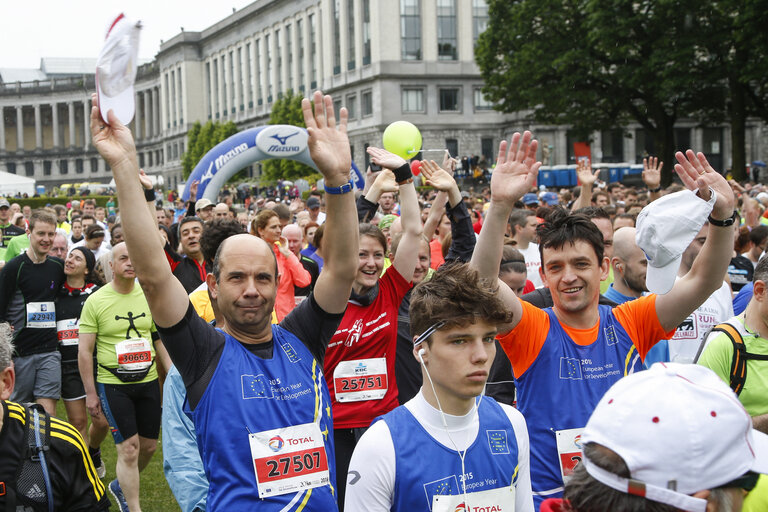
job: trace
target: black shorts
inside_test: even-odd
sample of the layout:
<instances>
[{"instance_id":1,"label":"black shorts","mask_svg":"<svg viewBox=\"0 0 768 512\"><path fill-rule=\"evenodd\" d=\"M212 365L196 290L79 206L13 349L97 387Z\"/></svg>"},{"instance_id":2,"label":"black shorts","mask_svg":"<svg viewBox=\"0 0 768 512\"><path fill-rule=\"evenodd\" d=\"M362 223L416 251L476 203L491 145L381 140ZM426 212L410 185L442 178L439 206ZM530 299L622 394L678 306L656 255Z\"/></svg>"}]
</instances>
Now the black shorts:
<instances>
[{"instance_id":1,"label":"black shorts","mask_svg":"<svg viewBox=\"0 0 768 512\"><path fill-rule=\"evenodd\" d=\"M115 443L118 444L138 433L139 436L151 439L158 439L161 422L161 400L158 379L150 382L134 384L107 384L97 383L97 389L105 417L110 426Z\"/></svg>"},{"instance_id":2,"label":"black shorts","mask_svg":"<svg viewBox=\"0 0 768 512\"><path fill-rule=\"evenodd\" d=\"M86 395L79 371L76 361L74 364L70 363L62 363L61 368L61 398L65 401L73 401L85 398Z\"/></svg>"}]
</instances>

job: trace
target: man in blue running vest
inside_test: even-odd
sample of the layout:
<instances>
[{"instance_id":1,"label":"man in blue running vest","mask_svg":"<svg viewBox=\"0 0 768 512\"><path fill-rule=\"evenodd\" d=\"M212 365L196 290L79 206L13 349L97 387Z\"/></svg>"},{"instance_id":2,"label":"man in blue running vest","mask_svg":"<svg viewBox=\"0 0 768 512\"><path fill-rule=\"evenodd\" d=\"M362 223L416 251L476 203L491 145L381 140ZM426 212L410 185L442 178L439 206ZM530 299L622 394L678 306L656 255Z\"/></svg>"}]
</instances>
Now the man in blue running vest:
<instances>
[{"instance_id":1,"label":"man in blue running vest","mask_svg":"<svg viewBox=\"0 0 768 512\"><path fill-rule=\"evenodd\" d=\"M210 294L224 323L223 330L214 329L196 314L181 283L172 275L159 238L146 235L156 231L139 179L136 151L131 133L110 110L107 124L101 119L95 94L91 116L91 129L94 145L113 170L117 188L125 239L135 269L161 337L184 382L206 476L209 482L207 510L278 510L331 511L337 508L333 428L328 388L322 372L325 348L343 316L357 269L358 250L357 217L349 174L351 166L346 109L341 109L338 129L332 98L314 92L314 112L309 99L302 100L310 156L323 175L326 194L325 265L312 294L278 325L270 325L279 279L273 248L260 238L245 234L231 236L220 245L206 280ZM302 137L294 137L290 144L302 145Z\"/></svg>"},{"instance_id":2,"label":"man in blue running vest","mask_svg":"<svg viewBox=\"0 0 768 512\"><path fill-rule=\"evenodd\" d=\"M499 282L499 294L513 314L512 323L499 327L499 340L512 365L518 397L518 407L526 419L531 439L531 482L536 508L544 498L561 496L564 481L580 459L580 435L594 407L608 388L622 376L642 369L642 362L651 347L660 339L668 339L679 324L722 284L732 252L734 196L726 180L710 166L703 154L688 150L685 154L678 152L675 170L688 190L661 200L669 217L660 231L668 233L667 239L657 238L652 247L644 247L649 258L648 278L659 279L667 293L662 295L651 294L612 308L598 305L600 282L608 276L609 260L604 254L603 236L586 216L555 210L538 229L542 279L552 294L554 307L541 310L520 301L503 282ZM534 186L540 163L535 161L537 142L527 132L514 134L510 143L502 141L491 183L491 201L471 263L486 278L497 276L506 224L515 202ZM709 215L709 235L690 271L684 277L674 281L685 243L693 238ZM662 261L659 251L664 250L669 258Z\"/></svg>"},{"instance_id":3,"label":"man in blue running vest","mask_svg":"<svg viewBox=\"0 0 768 512\"><path fill-rule=\"evenodd\" d=\"M346 489L345 508L346 512L371 512L429 510L436 512L443 510L492 510L500 512L529 512L533 510L530 480L528 433L524 418L516 409L482 395L496 348L497 324L509 323L511 312L494 293L494 282L482 279L467 263L442 266L431 279L418 285L412 293L410 308L411 331L414 342L413 356L422 364L423 386L414 398L375 421L358 443L351 460Z\"/></svg>"}]
</instances>

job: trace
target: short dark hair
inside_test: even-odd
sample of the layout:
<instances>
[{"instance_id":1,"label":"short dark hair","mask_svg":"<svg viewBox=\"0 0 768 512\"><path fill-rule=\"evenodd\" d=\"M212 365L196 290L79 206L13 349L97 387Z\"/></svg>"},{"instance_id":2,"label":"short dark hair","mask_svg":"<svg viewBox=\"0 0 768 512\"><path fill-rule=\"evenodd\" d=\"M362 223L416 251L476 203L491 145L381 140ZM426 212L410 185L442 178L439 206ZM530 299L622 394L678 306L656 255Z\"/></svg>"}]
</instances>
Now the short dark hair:
<instances>
[{"instance_id":1,"label":"short dark hair","mask_svg":"<svg viewBox=\"0 0 768 512\"><path fill-rule=\"evenodd\" d=\"M272 209L277 215L280 220L282 221L291 220L291 213L289 207L282 203L277 203Z\"/></svg>"},{"instance_id":2,"label":"short dark hair","mask_svg":"<svg viewBox=\"0 0 768 512\"><path fill-rule=\"evenodd\" d=\"M500 265L500 273L510 271L518 273L527 273L526 261L522 253L510 244L505 244L502 249L502 259Z\"/></svg>"},{"instance_id":3,"label":"short dark hair","mask_svg":"<svg viewBox=\"0 0 768 512\"><path fill-rule=\"evenodd\" d=\"M762 257L758 262L755 268L753 276L753 282L762 281L768 284L768 257Z\"/></svg>"},{"instance_id":4,"label":"short dark hair","mask_svg":"<svg viewBox=\"0 0 768 512\"><path fill-rule=\"evenodd\" d=\"M537 227L537 232L539 239L539 250L542 263L542 271L546 272L544 264L543 252L545 248L560 249L567 243L573 244L577 241L584 241L592 246L596 254L598 263L602 262L604 255L604 245L602 233L586 214L576 213L569 214L564 208L558 207L553 210L546 220ZM601 208L596 209L604 212Z\"/></svg>"},{"instance_id":5,"label":"short dark hair","mask_svg":"<svg viewBox=\"0 0 768 512\"><path fill-rule=\"evenodd\" d=\"M604 208L595 206L588 206L586 207L580 208L572 212L574 214L580 214L585 216L590 219L603 219L612 220L609 214Z\"/></svg>"},{"instance_id":6,"label":"short dark hair","mask_svg":"<svg viewBox=\"0 0 768 512\"><path fill-rule=\"evenodd\" d=\"M759 245L764 242L767 237L768 239L768 226L764 225L759 225L751 230L749 237L751 242L756 245Z\"/></svg>"},{"instance_id":7,"label":"short dark hair","mask_svg":"<svg viewBox=\"0 0 768 512\"><path fill-rule=\"evenodd\" d=\"M536 215L534 211L527 209L514 209L510 215L508 220L508 224L512 227L512 233L514 236L517 227L522 227L526 225L528 218Z\"/></svg>"},{"instance_id":8,"label":"short dark hair","mask_svg":"<svg viewBox=\"0 0 768 512\"><path fill-rule=\"evenodd\" d=\"M413 289L409 311L411 335L416 336L421 334L437 322L445 322L444 328L451 328L469 323L473 323L478 319L497 325L511 322L513 317L511 311L496 294L498 286L496 280L484 280L478 272L467 263L456 262L442 265L429 280L425 280Z\"/></svg>"},{"instance_id":9,"label":"short dark hair","mask_svg":"<svg viewBox=\"0 0 768 512\"><path fill-rule=\"evenodd\" d=\"M319 226L315 232L312 243L313 244L315 248L320 249L322 244L324 233L325 224L323 224Z\"/></svg>"},{"instance_id":10,"label":"short dark hair","mask_svg":"<svg viewBox=\"0 0 768 512\"><path fill-rule=\"evenodd\" d=\"M117 229L122 228L122 224L120 223L116 223L112 225L113 226L109 229L110 233L110 237L111 239L114 238L114 231Z\"/></svg>"},{"instance_id":11,"label":"short dark hair","mask_svg":"<svg viewBox=\"0 0 768 512\"><path fill-rule=\"evenodd\" d=\"M636 216L632 214L627 213L623 213L615 216L614 221L614 223L616 219L627 219L632 221L633 225L633 227L636 223Z\"/></svg>"},{"instance_id":12,"label":"short dark hair","mask_svg":"<svg viewBox=\"0 0 768 512\"><path fill-rule=\"evenodd\" d=\"M366 222L359 225L359 237L367 236L374 239L381 244L383 251L386 252L388 248L387 247L387 241L386 237L380 229L376 226L372 224Z\"/></svg>"},{"instance_id":13,"label":"short dark hair","mask_svg":"<svg viewBox=\"0 0 768 512\"><path fill-rule=\"evenodd\" d=\"M233 235L245 233L245 231L240 223L235 219L220 218L212 220L205 224L203 230L200 242L201 250L205 261L213 261L219 247L223 241Z\"/></svg>"},{"instance_id":14,"label":"short dark hair","mask_svg":"<svg viewBox=\"0 0 768 512\"><path fill-rule=\"evenodd\" d=\"M187 217L182 217L178 223L176 230L176 234L179 239L181 236L181 232L182 226L188 223L192 222L196 222L200 223L202 228L205 225L202 219L196 216L185 216Z\"/></svg>"}]
</instances>

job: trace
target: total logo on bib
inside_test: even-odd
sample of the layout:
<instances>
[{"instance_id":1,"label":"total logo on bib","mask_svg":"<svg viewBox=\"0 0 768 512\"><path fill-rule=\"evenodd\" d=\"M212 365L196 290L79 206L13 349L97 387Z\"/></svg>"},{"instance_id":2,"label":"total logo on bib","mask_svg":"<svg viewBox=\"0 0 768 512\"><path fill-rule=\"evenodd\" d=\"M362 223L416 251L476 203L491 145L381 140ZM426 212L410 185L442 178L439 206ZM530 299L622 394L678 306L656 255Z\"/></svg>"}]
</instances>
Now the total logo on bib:
<instances>
[{"instance_id":1,"label":"total logo on bib","mask_svg":"<svg viewBox=\"0 0 768 512\"><path fill-rule=\"evenodd\" d=\"M249 441L260 498L281 495L330 484L330 477L327 455L319 425L314 422L300 425L249 434Z\"/></svg>"},{"instance_id":2,"label":"total logo on bib","mask_svg":"<svg viewBox=\"0 0 768 512\"><path fill-rule=\"evenodd\" d=\"M561 475L566 482L576 466L581 460L582 455L581 446L581 435L584 429L582 428L577 428L573 429L563 430L556 431L556 437L559 460L561 471Z\"/></svg>"}]
</instances>

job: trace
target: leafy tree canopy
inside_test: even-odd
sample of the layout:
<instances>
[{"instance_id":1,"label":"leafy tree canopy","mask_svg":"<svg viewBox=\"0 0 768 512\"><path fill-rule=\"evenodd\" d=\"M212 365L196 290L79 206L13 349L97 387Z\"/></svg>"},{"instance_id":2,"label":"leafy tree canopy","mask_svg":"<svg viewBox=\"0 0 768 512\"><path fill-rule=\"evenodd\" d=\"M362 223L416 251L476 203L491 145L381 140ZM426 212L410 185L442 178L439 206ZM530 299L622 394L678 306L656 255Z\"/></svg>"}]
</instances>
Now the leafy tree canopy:
<instances>
[{"instance_id":1,"label":"leafy tree canopy","mask_svg":"<svg viewBox=\"0 0 768 512\"><path fill-rule=\"evenodd\" d=\"M293 160L281 159L283 160L268 160L263 163L263 175L266 180L271 181L282 179L294 180L300 178L317 178L321 177L319 173L309 166ZM281 124L305 127L301 106L302 96L295 94L290 89L279 99L273 103L270 117L269 124Z\"/></svg>"},{"instance_id":2,"label":"leafy tree canopy","mask_svg":"<svg viewBox=\"0 0 768 512\"><path fill-rule=\"evenodd\" d=\"M187 133L187 139L186 151L182 156L183 177L186 181L200 160L214 147L239 131L234 122L230 121L225 123L209 121L204 125L197 121ZM245 170L241 170L232 177L229 181L242 180L245 176Z\"/></svg>"}]
</instances>

